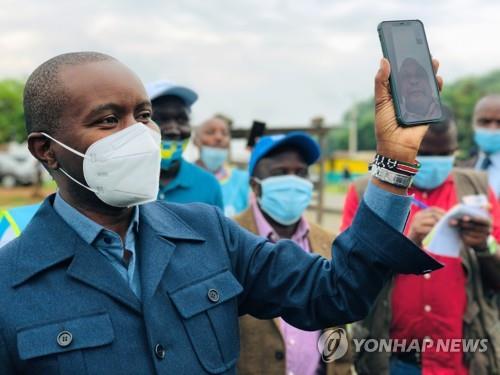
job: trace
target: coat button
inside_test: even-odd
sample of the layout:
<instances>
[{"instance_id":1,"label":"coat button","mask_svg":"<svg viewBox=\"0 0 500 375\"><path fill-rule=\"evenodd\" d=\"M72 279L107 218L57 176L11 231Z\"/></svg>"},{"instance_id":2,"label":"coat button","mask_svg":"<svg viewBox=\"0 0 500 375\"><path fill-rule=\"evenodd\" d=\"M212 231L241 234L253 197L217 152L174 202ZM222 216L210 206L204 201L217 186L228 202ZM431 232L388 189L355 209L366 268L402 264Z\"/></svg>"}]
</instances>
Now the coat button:
<instances>
[{"instance_id":1,"label":"coat button","mask_svg":"<svg viewBox=\"0 0 500 375\"><path fill-rule=\"evenodd\" d=\"M284 359L284 353L281 351L277 351L276 350L275 355L276 360L279 360L280 361Z\"/></svg>"},{"instance_id":2,"label":"coat button","mask_svg":"<svg viewBox=\"0 0 500 375\"><path fill-rule=\"evenodd\" d=\"M72 335L70 332L66 331L63 331L59 333L57 337L57 342L60 347L68 347L72 342Z\"/></svg>"},{"instance_id":3,"label":"coat button","mask_svg":"<svg viewBox=\"0 0 500 375\"><path fill-rule=\"evenodd\" d=\"M211 302L216 303L219 301L219 294L217 290L215 289L210 289L208 292L208 298Z\"/></svg>"},{"instance_id":4,"label":"coat button","mask_svg":"<svg viewBox=\"0 0 500 375\"><path fill-rule=\"evenodd\" d=\"M163 360L165 358L166 352L165 348L160 344L156 344L154 348L154 351L156 356L159 360Z\"/></svg>"}]
</instances>

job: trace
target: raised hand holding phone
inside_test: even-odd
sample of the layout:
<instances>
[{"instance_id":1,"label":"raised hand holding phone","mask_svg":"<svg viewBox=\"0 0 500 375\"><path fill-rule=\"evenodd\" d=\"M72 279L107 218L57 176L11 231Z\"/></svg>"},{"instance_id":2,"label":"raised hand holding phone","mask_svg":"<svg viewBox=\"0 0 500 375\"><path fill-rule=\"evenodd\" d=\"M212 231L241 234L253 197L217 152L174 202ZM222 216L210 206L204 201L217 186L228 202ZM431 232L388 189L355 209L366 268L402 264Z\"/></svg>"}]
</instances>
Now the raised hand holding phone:
<instances>
[{"instance_id":1,"label":"raised hand holding phone","mask_svg":"<svg viewBox=\"0 0 500 375\"><path fill-rule=\"evenodd\" d=\"M400 127L397 121L393 103L393 98L391 94L389 79L391 68L389 61L385 58L380 61L380 67L375 78L375 134L377 142L377 153L398 161L410 163L414 163L422 140L427 130L428 125L408 127ZM379 180L374 178L373 183L387 190L397 194L406 194L406 189L387 184ZM439 66L438 60L433 59L433 69L435 75ZM442 89L443 81L441 77L435 76L440 90Z\"/></svg>"}]
</instances>

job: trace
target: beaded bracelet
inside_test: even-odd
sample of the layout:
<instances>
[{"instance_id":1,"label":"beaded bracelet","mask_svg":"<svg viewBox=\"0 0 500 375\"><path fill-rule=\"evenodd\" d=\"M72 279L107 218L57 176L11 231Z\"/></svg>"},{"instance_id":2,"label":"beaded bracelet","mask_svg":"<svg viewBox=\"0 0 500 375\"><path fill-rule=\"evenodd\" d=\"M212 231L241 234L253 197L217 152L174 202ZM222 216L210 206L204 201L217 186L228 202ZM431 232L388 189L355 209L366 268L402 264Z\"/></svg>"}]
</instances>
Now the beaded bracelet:
<instances>
[{"instance_id":1,"label":"beaded bracelet","mask_svg":"<svg viewBox=\"0 0 500 375\"><path fill-rule=\"evenodd\" d=\"M417 161L413 164L392 159L388 157L378 154L376 154L372 165L375 165L380 168L387 169L387 170L403 174L409 176L415 176L419 169L421 164Z\"/></svg>"}]
</instances>

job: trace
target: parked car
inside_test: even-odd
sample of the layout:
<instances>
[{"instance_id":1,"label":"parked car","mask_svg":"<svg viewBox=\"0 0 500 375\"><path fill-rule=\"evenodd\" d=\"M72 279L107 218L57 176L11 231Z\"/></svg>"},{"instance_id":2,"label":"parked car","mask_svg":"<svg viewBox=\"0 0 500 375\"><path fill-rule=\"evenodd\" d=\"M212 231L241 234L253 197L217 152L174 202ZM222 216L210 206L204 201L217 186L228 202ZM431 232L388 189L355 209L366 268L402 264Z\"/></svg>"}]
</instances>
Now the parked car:
<instances>
[{"instance_id":1,"label":"parked car","mask_svg":"<svg viewBox=\"0 0 500 375\"><path fill-rule=\"evenodd\" d=\"M22 145L11 143L5 152L0 152L0 186L8 188L11 188L18 185L30 185L35 183L38 177L39 167L38 162L29 152L26 145Z\"/></svg>"}]
</instances>

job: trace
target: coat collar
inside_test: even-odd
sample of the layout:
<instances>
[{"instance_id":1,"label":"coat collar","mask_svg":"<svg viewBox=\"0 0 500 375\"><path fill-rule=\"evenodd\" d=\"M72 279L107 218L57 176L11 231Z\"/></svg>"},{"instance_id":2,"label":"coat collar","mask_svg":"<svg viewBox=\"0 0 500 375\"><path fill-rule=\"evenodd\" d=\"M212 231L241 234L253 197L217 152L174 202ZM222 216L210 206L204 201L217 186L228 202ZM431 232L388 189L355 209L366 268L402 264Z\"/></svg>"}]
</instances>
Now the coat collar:
<instances>
[{"instance_id":1,"label":"coat collar","mask_svg":"<svg viewBox=\"0 0 500 375\"><path fill-rule=\"evenodd\" d=\"M55 195L50 195L42 204L28 225L17 240L18 250L13 282L13 286L19 285L38 273L54 265L73 257L75 251L74 246L68 246L68 244L74 244L76 237L82 241L78 236L55 211L52 206Z\"/></svg>"},{"instance_id":2,"label":"coat collar","mask_svg":"<svg viewBox=\"0 0 500 375\"><path fill-rule=\"evenodd\" d=\"M314 223L309 222L310 230L308 236L312 253L320 254L322 256L326 258L331 258L331 247L335 236ZM236 222L246 229L255 234L258 234L258 229L253 211L250 207L239 215L234 218Z\"/></svg>"},{"instance_id":3,"label":"coat collar","mask_svg":"<svg viewBox=\"0 0 500 375\"><path fill-rule=\"evenodd\" d=\"M156 201L154 202L140 206L140 221L145 220L157 234L166 238L174 240L201 241L205 241L205 238L174 213L167 203L160 201Z\"/></svg>"},{"instance_id":4,"label":"coat collar","mask_svg":"<svg viewBox=\"0 0 500 375\"><path fill-rule=\"evenodd\" d=\"M249 231L257 235L258 231L255 218L251 206L244 211L240 214L238 215L234 218L237 223Z\"/></svg>"},{"instance_id":5,"label":"coat collar","mask_svg":"<svg viewBox=\"0 0 500 375\"><path fill-rule=\"evenodd\" d=\"M331 259L332 253L332 244L335 238L334 234L313 223L309 223L310 227L309 235L309 239L312 252L328 259Z\"/></svg>"},{"instance_id":6,"label":"coat collar","mask_svg":"<svg viewBox=\"0 0 500 375\"><path fill-rule=\"evenodd\" d=\"M54 195L50 195L43 203L27 227L17 240L17 246L18 252L12 285L16 286L21 284L37 274L57 264L74 257L77 250L83 246L90 250L95 250L81 239L76 233L56 212L53 208ZM206 241L203 237L176 215L165 203L155 202L140 206L140 222L150 227L152 231L159 236L174 240Z\"/></svg>"}]
</instances>

